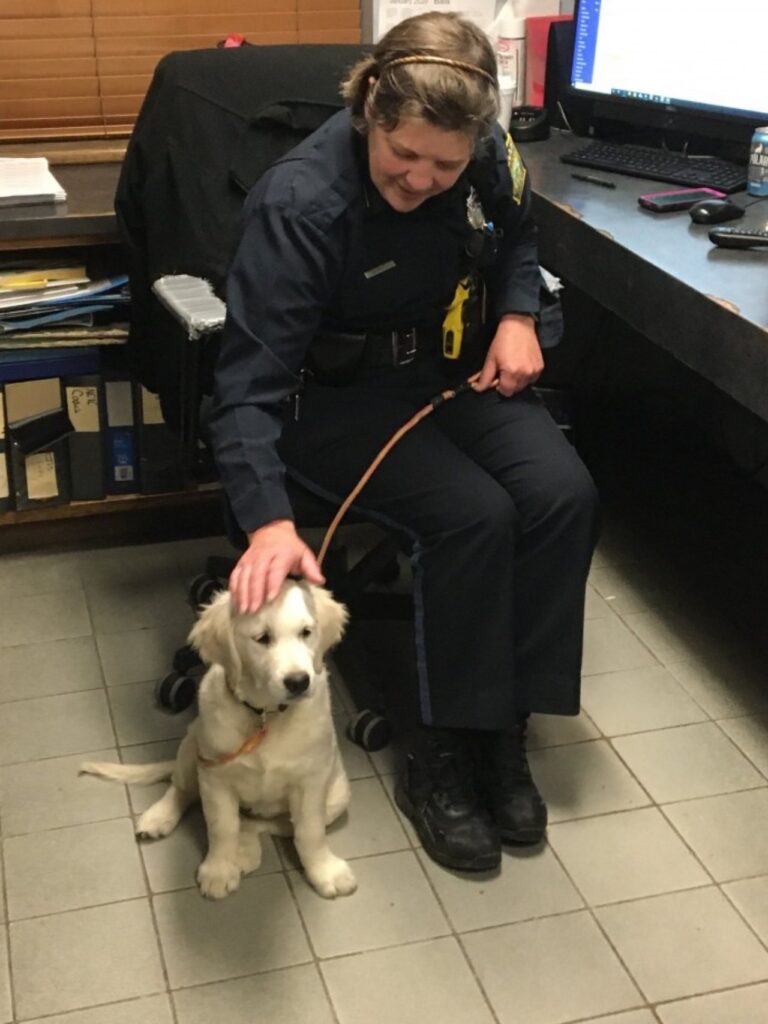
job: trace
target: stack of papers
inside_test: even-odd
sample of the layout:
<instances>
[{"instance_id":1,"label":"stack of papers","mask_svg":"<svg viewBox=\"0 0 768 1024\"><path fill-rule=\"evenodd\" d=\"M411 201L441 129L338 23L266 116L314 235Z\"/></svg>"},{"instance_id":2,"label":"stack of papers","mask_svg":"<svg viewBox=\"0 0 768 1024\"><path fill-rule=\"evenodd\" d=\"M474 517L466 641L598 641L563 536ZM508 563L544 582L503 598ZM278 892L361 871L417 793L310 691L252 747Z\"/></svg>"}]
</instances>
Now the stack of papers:
<instances>
[{"instance_id":1,"label":"stack of papers","mask_svg":"<svg viewBox=\"0 0 768 1024\"><path fill-rule=\"evenodd\" d=\"M45 157L28 158L0 157L0 207L7 206L33 204L44 202L61 202L67 199L66 193L49 169L48 161Z\"/></svg>"},{"instance_id":2,"label":"stack of papers","mask_svg":"<svg viewBox=\"0 0 768 1024\"><path fill-rule=\"evenodd\" d=\"M127 274L79 284L77 279L46 279L46 285L41 287L39 281L19 276L16 287L0 287L0 335L11 332L37 329L45 325L62 324L90 325L103 317L107 320L125 320L130 303Z\"/></svg>"}]
</instances>

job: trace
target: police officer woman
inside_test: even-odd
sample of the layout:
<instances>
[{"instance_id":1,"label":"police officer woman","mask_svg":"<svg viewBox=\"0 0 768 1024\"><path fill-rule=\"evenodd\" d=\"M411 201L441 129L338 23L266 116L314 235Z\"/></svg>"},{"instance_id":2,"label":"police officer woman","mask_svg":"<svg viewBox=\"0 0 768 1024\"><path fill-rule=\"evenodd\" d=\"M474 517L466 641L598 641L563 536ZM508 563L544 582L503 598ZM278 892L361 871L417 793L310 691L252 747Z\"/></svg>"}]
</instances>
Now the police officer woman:
<instances>
[{"instance_id":1,"label":"police officer woman","mask_svg":"<svg viewBox=\"0 0 768 1024\"><path fill-rule=\"evenodd\" d=\"M307 488L338 503L349 492L387 439L417 410L449 384L481 370L476 390L445 403L406 436L377 469L355 506L406 539L413 567L419 719L395 797L432 858L455 869L486 870L499 865L501 842L537 842L546 828L546 809L531 778L525 754L525 723L528 713L578 714L585 583L596 534L596 497L591 478L530 387L544 368L537 332L540 280L526 169L510 140L499 130L496 64L488 39L475 25L455 15L430 13L399 23L351 73L342 88L348 105L268 171L251 192L245 208L244 229L228 282L228 315L216 377L212 443L235 518L250 540L229 582L238 607L253 610L275 594L289 572L324 581L314 555L297 534L284 486L285 470ZM301 401L291 401L302 379Z\"/></svg>"}]
</instances>

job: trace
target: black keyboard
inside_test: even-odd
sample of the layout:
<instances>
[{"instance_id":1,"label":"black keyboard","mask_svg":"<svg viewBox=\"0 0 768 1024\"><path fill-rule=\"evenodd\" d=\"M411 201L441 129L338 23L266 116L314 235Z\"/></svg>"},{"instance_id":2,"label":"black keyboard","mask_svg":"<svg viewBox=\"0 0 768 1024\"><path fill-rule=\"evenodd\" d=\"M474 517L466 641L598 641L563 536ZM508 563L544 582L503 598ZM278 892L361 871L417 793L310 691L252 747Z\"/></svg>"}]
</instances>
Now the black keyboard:
<instances>
[{"instance_id":1,"label":"black keyboard","mask_svg":"<svg viewBox=\"0 0 768 1024\"><path fill-rule=\"evenodd\" d=\"M631 176L656 180L687 187L709 187L729 194L746 188L746 168L713 157L689 158L663 150L626 144L595 141L580 149L562 156L561 160L567 164L600 169Z\"/></svg>"}]
</instances>

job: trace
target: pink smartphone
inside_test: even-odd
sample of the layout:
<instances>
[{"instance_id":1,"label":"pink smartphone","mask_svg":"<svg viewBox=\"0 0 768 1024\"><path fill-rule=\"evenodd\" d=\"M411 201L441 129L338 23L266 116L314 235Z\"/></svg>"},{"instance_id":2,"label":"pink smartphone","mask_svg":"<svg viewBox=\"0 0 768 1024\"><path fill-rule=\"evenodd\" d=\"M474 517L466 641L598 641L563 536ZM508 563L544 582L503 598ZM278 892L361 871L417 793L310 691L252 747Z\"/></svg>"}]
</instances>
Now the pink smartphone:
<instances>
[{"instance_id":1,"label":"pink smartphone","mask_svg":"<svg viewBox=\"0 0 768 1024\"><path fill-rule=\"evenodd\" d=\"M644 194L638 198L638 203L645 208L655 212L669 212L688 209L696 203L705 199L723 199L727 197L725 193L709 188L689 188Z\"/></svg>"}]
</instances>

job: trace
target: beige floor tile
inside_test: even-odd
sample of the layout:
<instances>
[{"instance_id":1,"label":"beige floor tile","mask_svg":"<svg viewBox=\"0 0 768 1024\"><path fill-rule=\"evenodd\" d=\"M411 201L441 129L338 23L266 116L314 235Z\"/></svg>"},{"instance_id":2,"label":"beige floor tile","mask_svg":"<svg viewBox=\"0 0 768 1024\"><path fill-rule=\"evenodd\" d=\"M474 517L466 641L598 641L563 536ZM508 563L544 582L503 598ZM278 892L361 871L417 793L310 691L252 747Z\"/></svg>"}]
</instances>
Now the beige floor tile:
<instances>
[{"instance_id":1,"label":"beige floor tile","mask_svg":"<svg viewBox=\"0 0 768 1024\"><path fill-rule=\"evenodd\" d=\"M668 1000L768 979L768 954L718 889L712 887L676 893L599 908L595 912L620 956L648 999L653 1002Z\"/></svg>"},{"instance_id":2,"label":"beige floor tile","mask_svg":"<svg viewBox=\"0 0 768 1024\"><path fill-rule=\"evenodd\" d=\"M340 1024L424 1024L427 1020L446 1024L492 1024L493 1018L455 938L444 938L394 949L381 950L325 962L321 966Z\"/></svg>"},{"instance_id":3,"label":"beige floor tile","mask_svg":"<svg viewBox=\"0 0 768 1024\"><path fill-rule=\"evenodd\" d=\"M656 664L656 659L627 626L613 613L611 616L592 619L585 622L582 672L583 676L631 669Z\"/></svg>"},{"instance_id":4,"label":"beige floor tile","mask_svg":"<svg viewBox=\"0 0 768 1024\"><path fill-rule=\"evenodd\" d=\"M676 681L666 668L657 666L586 677L582 682L582 705L604 735L611 737L623 734L657 729L707 720L708 716Z\"/></svg>"},{"instance_id":5,"label":"beige floor tile","mask_svg":"<svg viewBox=\"0 0 768 1024\"><path fill-rule=\"evenodd\" d=\"M159 584L168 579L177 578L181 581L176 544L134 544L123 546L78 552L78 571L86 589L100 587L125 592L137 587Z\"/></svg>"},{"instance_id":6,"label":"beige floor tile","mask_svg":"<svg viewBox=\"0 0 768 1024\"><path fill-rule=\"evenodd\" d=\"M527 748L531 750L582 742L600 737L599 730L586 714L583 712L577 716L548 715L538 714L532 715L529 720L527 739Z\"/></svg>"},{"instance_id":7,"label":"beige floor tile","mask_svg":"<svg viewBox=\"0 0 768 1024\"><path fill-rule=\"evenodd\" d=\"M656 1024L656 1019L650 1010L646 1009L634 1010L591 1019L584 1024Z\"/></svg>"},{"instance_id":8,"label":"beige floor tile","mask_svg":"<svg viewBox=\"0 0 768 1024\"><path fill-rule=\"evenodd\" d=\"M402 757L401 752L397 745L393 742L380 750L371 752L369 756L377 773L382 776L398 773L401 767Z\"/></svg>"},{"instance_id":9,"label":"beige floor tile","mask_svg":"<svg viewBox=\"0 0 768 1024\"><path fill-rule=\"evenodd\" d=\"M180 740L175 738L142 744L126 745L122 747L122 761L127 764L142 764L155 763L174 760L178 751ZM146 786L133 785L125 787L133 813L138 815L155 803L165 792L167 788L167 782L162 782Z\"/></svg>"},{"instance_id":10,"label":"beige floor tile","mask_svg":"<svg viewBox=\"0 0 768 1024\"><path fill-rule=\"evenodd\" d=\"M129 584L87 587L86 593L95 634L117 633L165 626L175 628L183 632L190 629L194 621L194 613L188 604L185 588L175 575L158 581L143 578L134 585Z\"/></svg>"},{"instance_id":11,"label":"beige floor tile","mask_svg":"<svg viewBox=\"0 0 768 1024\"><path fill-rule=\"evenodd\" d=\"M93 636L82 636L69 639L55 640L43 643L32 643L0 649L0 702L41 697L84 690L99 689L102 685L102 674Z\"/></svg>"},{"instance_id":12,"label":"beige floor tile","mask_svg":"<svg viewBox=\"0 0 768 1024\"><path fill-rule=\"evenodd\" d=\"M656 808L642 809L552 825L549 830L549 842L590 906L631 899L708 884L712 881Z\"/></svg>"},{"instance_id":13,"label":"beige floor tile","mask_svg":"<svg viewBox=\"0 0 768 1024\"><path fill-rule=\"evenodd\" d=\"M12 1009L9 966L7 929L5 925L0 924L0 1024L6 1024L12 1020Z\"/></svg>"},{"instance_id":14,"label":"beige floor tile","mask_svg":"<svg viewBox=\"0 0 768 1024\"><path fill-rule=\"evenodd\" d=\"M664 612L647 611L623 613L623 620L662 664L688 660L701 652L703 647L712 645L716 642L697 621Z\"/></svg>"},{"instance_id":15,"label":"beige floor tile","mask_svg":"<svg viewBox=\"0 0 768 1024\"><path fill-rule=\"evenodd\" d=\"M130 811L123 786L105 784L103 780L78 773L79 766L83 760L118 761L117 752L112 748L68 756L7 766L0 769L0 805L2 815L3 835L7 837L125 816Z\"/></svg>"},{"instance_id":16,"label":"beige floor tile","mask_svg":"<svg viewBox=\"0 0 768 1024\"><path fill-rule=\"evenodd\" d=\"M328 830L329 840L334 853L343 858L360 857L410 848L410 843L393 810L379 779L375 778L358 779L351 782L351 802L347 812L340 821L330 826Z\"/></svg>"},{"instance_id":17,"label":"beige floor tile","mask_svg":"<svg viewBox=\"0 0 768 1024\"><path fill-rule=\"evenodd\" d=\"M54 757L114 746L115 740L103 689L13 702L3 706L0 716L0 764L10 764L33 761L41 758Z\"/></svg>"},{"instance_id":18,"label":"beige floor tile","mask_svg":"<svg viewBox=\"0 0 768 1024\"><path fill-rule=\"evenodd\" d=\"M717 719L760 712L768 712L768 690L765 686L764 673L756 673L734 660L723 657L706 659L700 657L671 664L669 670L704 710L713 718Z\"/></svg>"},{"instance_id":19,"label":"beige floor tile","mask_svg":"<svg viewBox=\"0 0 768 1024\"><path fill-rule=\"evenodd\" d=\"M204 819L200 807L188 810L184 818L171 834L161 839L138 843L152 892L157 893L192 887L196 885L196 872L207 850L207 839ZM281 870L282 866L271 835L262 835L262 863L256 874L262 875Z\"/></svg>"},{"instance_id":20,"label":"beige floor tile","mask_svg":"<svg viewBox=\"0 0 768 1024\"><path fill-rule=\"evenodd\" d=\"M21 1020L162 992L166 989L148 900L142 899L17 922L9 926L17 1012Z\"/></svg>"},{"instance_id":21,"label":"beige floor tile","mask_svg":"<svg viewBox=\"0 0 768 1024\"><path fill-rule=\"evenodd\" d=\"M381 780L388 797L400 824L407 836L410 844L415 848L421 847L421 842L411 822L400 810L396 804L394 794L397 779L397 775L382 775Z\"/></svg>"},{"instance_id":22,"label":"beige floor tile","mask_svg":"<svg viewBox=\"0 0 768 1024\"><path fill-rule=\"evenodd\" d=\"M154 896L154 907L171 989L218 981L311 961L311 954L284 875L270 874L243 879L237 891L222 901L205 900L195 888Z\"/></svg>"},{"instance_id":23,"label":"beige floor tile","mask_svg":"<svg viewBox=\"0 0 768 1024\"><path fill-rule=\"evenodd\" d=\"M768 787L760 789L664 806L664 812L717 881L727 881L768 872Z\"/></svg>"},{"instance_id":24,"label":"beige floor tile","mask_svg":"<svg viewBox=\"0 0 768 1024\"><path fill-rule=\"evenodd\" d=\"M714 723L702 723L652 732L619 737L613 740L613 745L634 774L657 802L666 802L718 794L765 785L765 780Z\"/></svg>"},{"instance_id":25,"label":"beige floor tile","mask_svg":"<svg viewBox=\"0 0 768 1024\"><path fill-rule=\"evenodd\" d=\"M298 872L291 872L290 880L317 957L324 958L431 938L450 933L450 928L413 852L403 852L354 860L351 865L358 881L358 890L349 896L331 901L323 900Z\"/></svg>"},{"instance_id":26,"label":"beige floor tile","mask_svg":"<svg viewBox=\"0 0 768 1024\"><path fill-rule=\"evenodd\" d=\"M584 615L585 619L601 618L612 615L615 609L601 596L593 586L588 585L586 589L585 600L585 611Z\"/></svg>"},{"instance_id":27,"label":"beige floor tile","mask_svg":"<svg viewBox=\"0 0 768 1024\"><path fill-rule=\"evenodd\" d=\"M596 592L616 614L621 615L647 611L657 606L663 597L664 591L658 584L654 585L653 580L641 580L636 565L632 570L607 565L593 569L590 573L589 580Z\"/></svg>"},{"instance_id":28,"label":"beige floor tile","mask_svg":"<svg viewBox=\"0 0 768 1024\"><path fill-rule=\"evenodd\" d=\"M189 631L186 625L173 625L97 635L96 642L107 686L159 680L173 669L173 657L177 649L184 645Z\"/></svg>"},{"instance_id":29,"label":"beige floor tile","mask_svg":"<svg viewBox=\"0 0 768 1024\"><path fill-rule=\"evenodd\" d=\"M2 859L0 856L0 923L4 923L7 919L6 910L5 897L4 874Z\"/></svg>"},{"instance_id":30,"label":"beige floor tile","mask_svg":"<svg viewBox=\"0 0 768 1024\"><path fill-rule=\"evenodd\" d=\"M189 723L197 715L194 706L176 715L171 715L161 710L156 706L154 698L154 684L150 682L123 685L109 688L108 697L114 720L118 742L122 745L142 744L164 739L179 738L183 736Z\"/></svg>"},{"instance_id":31,"label":"beige floor tile","mask_svg":"<svg viewBox=\"0 0 768 1024\"><path fill-rule=\"evenodd\" d=\"M350 740L345 733L349 717L344 709L336 706L333 710L334 723L336 727L337 739L347 775L350 780L371 777L376 774L372 761L366 752L359 746Z\"/></svg>"},{"instance_id":32,"label":"beige floor tile","mask_svg":"<svg viewBox=\"0 0 768 1024\"><path fill-rule=\"evenodd\" d=\"M479 873L455 872L437 865L422 851L417 854L455 930L461 932L551 915L582 908L583 902L550 850L543 844L536 847L506 848L500 871Z\"/></svg>"},{"instance_id":33,"label":"beige floor tile","mask_svg":"<svg viewBox=\"0 0 768 1024\"><path fill-rule=\"evenodd\" d=\"M174 993L178 1024L211 1024L214 1020L226 1024L255 1024L259 1022L279 1024L335 1024L333 1014L314 965L302 965L255 976L181 990Z\"/></svg>"},{"instance_id":34,"label":"beige floor tile","mask_svg":"<svg viewBox=\"0 0 768 1024\"><path fill-rule=\"evenodd\" d=\"M28 1024L173 1024L170 997L164 994L136 999L127 1002L113 1003L90 1009L75 1011L62 1015L49 1016L32 1021Z\"/></svg>"},{"instance_id":35,"label":"beige floor tile","mask_svg":"<svg viewBox=\"0 0 768 1024\"><path fill-rule=\"evenodd\" d=\"M764 943L768 947L768 874L761 877L732 882L722 887L744 917L752 926Z\"/></svg>"},{"instance_id":36,"label":"beige floor tile","mask_svg":"<svg viewBox=\"0 0 768 1024\"><path fill-rule=\"evenodd\" d=\"M16 646L91 635L92 629L84 594L80 589L27 596L14 596L13 601L6 601L0 619L0 647Z\"/></svg>"},{"instance_id":37,"label":"beige floor tile","mask_svg":"<svg viewBox=\"0 0 768 1024\"><path fill-rule=\"evenodd\" d=\"M606 741L596 741L532 751L529 759L533 775L549 808L549 821L553 822L629 809L650 804L649 799Z\"/></svg>"},{"instance_id":38,"label":"beige floor tile","mask_svg":"<svg viewBox=\"0 0 768 1024\"><path fill-rule=\"evenodd\" d=\"M768 778L768 715L733 718L721 720L719 724L723 730L763 774Z\"/></svg>"},{"instance_id":39,"label":"beige floor tile","mask_svg":"<svg viewBox=\"0 0 768 1024\"><path fill-rule=\"evenodd\" d=\"M131 899L146 895L146 887L131 823L128 817L116 820L75 826L10 838L3 841L5 861L9 921Z\"/></svg>"},{"instance_id":40,"label":"beige floor tile","mask_svg":"<svg viewBox=\"0 0 768 1024\"><path fill-rule=\"evenodd\" d=\"M558 1024L641 1005L643 1001L634 985L589 914L584 911L465 935L461 939L477 975L501 1024Z\"/></svg>"},{"instance_id":41,"label":"beige floor tile","mask_svg":"<svg viewBox=\"0 0 768 1024\"><path fill-rule=\"evenodd\" d=\"M64 553L45 554L41 553L28 553L19 555L6 554L0 557L0 587L3 593L13 592L15 597L56 592L69 592L82 588L77 555Z\"/></svg>"},{"instance_id":42,"label":"beige floor tile","mask_svg":"<svg viewBox=\"0 0 768 1024\"><path fill-rule=\"evenodd\" d=\"M768 1018L768 984L761 984L724 992L705 995L679 1002L665 1004L657 1007L657 1013L663 1024L764 1024Z\"/></svg>"}]
</instances>

